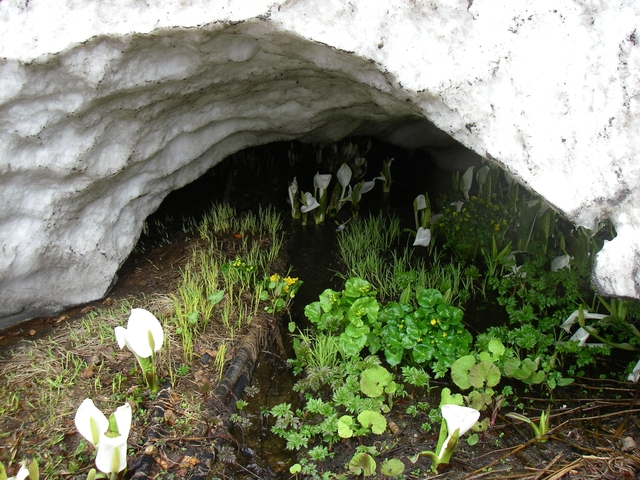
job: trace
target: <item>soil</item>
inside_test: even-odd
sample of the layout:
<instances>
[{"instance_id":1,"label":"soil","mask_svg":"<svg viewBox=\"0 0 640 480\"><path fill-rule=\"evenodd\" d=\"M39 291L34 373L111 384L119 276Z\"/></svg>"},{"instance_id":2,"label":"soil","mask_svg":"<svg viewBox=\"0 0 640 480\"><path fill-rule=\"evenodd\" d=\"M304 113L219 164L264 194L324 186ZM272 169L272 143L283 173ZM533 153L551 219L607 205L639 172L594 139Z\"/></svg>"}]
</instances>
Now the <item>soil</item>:
<instances>
[{"instance_id":1,"label":"soil","mask_svg":"<svg viewBox=\"0 0 640 480\"><path fill-rule=\"evenodd\" d=\"M195 340L193 362L183 362L178 338L169 327L167 350L160 360L165 384L156 396L140 386L140 378L131 354L106 344L95 345L96 330L87 333L87 317L93 315L108 330L125 323L131 306L147 308L165 319L173 314L169 296L175 289L193 248L202 241L166 224L141 240L137 250L124 265L114 290L104 300L76 307L60 315L33 320L1 334L0 369L5 399L0 401L0 459L14 476L23 457L31 455L39 459L41 478L85 478L93 463L93 450L77 433L72 419L82 398L91 397L103 411L111 411L127 400L134 409L128 468L123 478L161 478L292 479L289 468L297 458L270 430L273 421L264 411L281 402L300 402L292 387L296 380L285 360L292 354L284 326L290 319L261 315L231 340L215 325ZM596 378L578 378L574 384L550 391L540 388L518 389L518 400L528 417L535 420L550 406L551 429L544 443L533 439L529 426L504 415L516 406L511 404L493 412L493 423L473 447L461 441L451 463L433 475L427 456L413 464L407 459L420 451L435 449L438 431L425 432L420 426L428 420L426 412L413 417L402 413L410 403L422 400L438 405L439 389L448 384L435 382L430 398L420 399L417 395L399 399L388 419L392 430L376 438L380 460L398 457L405 465L404 478L489 479L640 479L640 419L639 386L626 382ZM292 174L288 164L271 160L271 171L261 174L274 181L262 182L259 174L234 174L231 195L203 198L197 191L224 192L232 165L224 166L168 199L154 218L196 217L215 201L229 201L240 210L271 202L287 216L286 185ZM302 227L287 221L287 254L280 259L282 270L289 264L305 283L291 311L291 319L303 323L302 306L316 299L322 289L335 286L334 272L340 268L333 246L332 228ZM324 470L343 473L359 442L351 438L333 446L334 458L323 464ZM397 156L397 165L412 165L409 155L382 144L380 157ZM404 193L403 182L415 181L417 171L407 167L404 175L398 170L395 188ZM217 247L231 254L238 240L232 232L218 239ZM227 342L224 375L220 379L215 368L221 342ZM74 380L56 378L59 373L70 371L71 360L80 359ZM286 146L275 146L264 155L286 157ZM614 359L600 365L600 371L615 370ZM236 401L243 399L249 404L238 412ZM33 369L44 362L52 362L49 369ZM246 420L231 422L233 412ZM56 403L44 409L47 401Z\"/></svg>"}]
</instances>

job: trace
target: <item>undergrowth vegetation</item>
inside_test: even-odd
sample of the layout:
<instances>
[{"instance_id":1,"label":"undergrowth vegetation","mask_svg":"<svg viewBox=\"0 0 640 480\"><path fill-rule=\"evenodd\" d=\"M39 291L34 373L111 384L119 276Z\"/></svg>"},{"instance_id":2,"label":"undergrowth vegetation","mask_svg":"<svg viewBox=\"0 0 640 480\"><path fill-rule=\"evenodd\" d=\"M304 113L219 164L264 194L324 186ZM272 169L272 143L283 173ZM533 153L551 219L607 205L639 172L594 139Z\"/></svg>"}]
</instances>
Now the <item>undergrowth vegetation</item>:
<instances>
[{"instance_id":1,"label":"undergrowth vegetation","mask_svg":"<svg viewBox=\"0 0 640 480\"><path fill-rule=\"evenodd\" d=\"M589 277L595 253L616 234L606 221L595 231L573 227L538 197L523 189L497 167L483 166L474 178L473 168L455 175L451 192L433 202L437 207L433 216L428 195L415 201L416 229L430 232L411 246L397 217L382 214L352 218L337 239L344 266L342 291L327 289L304 310L312 327L303 331L290 324L296 357L290 361L299 379L295 387L306 399L298 409L282 403L269 411L275 421L271 431L286 440L288 449L299 451L298 462L290 470L307 478L341 478L346 474L398 476L417 459L405 457L390 475L388 462L399 457L390 453L393 437L378 438L396 411L394 400L422 388L404 408L404 415L430 415L422 427L425 432L440 420L439 411L446 405L463 405L482 413L467 441L472 444L478 441L478 434L493 425L500 408L523 408L516 392L539 385L549 397L556 387L569 385L600 357L617 348L640 351L640 337L634 323L640 318L637 304L620 300L605 301L590 288ZM472 336L463 320L465 307L481 302L504 319ZM340 458L345 470L328 468L337 441L356 435L360 444L348 458ZM509 417L530 423L536 441L545 441L549 425L548 410L537 424L515 411ZM440 402L429 400L431 379L447 379L454 391L443 387ZM364 394L363 384L373 368L378 369L376 394ZM632 377L635 360L624 371L612 372L614 376ZM434 469L442 460L435 453L429 452ZM596 319L596 324L588 325L585 319ZM584 316L583 311L601 313ZM586 342L590 335L598 342Z\"/></svg>"},{"instance_id":2,"label":"undergrowth vegetation","mask_svg":"<svg viewBox=\"0 0 640 480\"><path fill-rule=\"evenodd\" d=\"M500 169L489 165L453 175L451 192L436 199L418 191L414 204L415 230L393 214L360 215L360 199L379 181L388 200L392 159L383 160L380 175L366 182L368 164L364 156L372 144L345 143L341 148L316 149L317 164L335 174L338 182L330 191L331 174L316 173L313 193L299 191L296 178L289 186L291 213L305 225L310 212L319 226L329 217L342 220L337 232L341 287L325 289L303 309L308 324L288 318L294 356L287 361L296 377L293 399L263 408L260 418L267 433L282 440L287 450L297 453L294 463L286 466L292 478L422 478L446 466L463 436L468 446L477 445L499 421L499 412L531 427L531 442L546 442L551 429L553 392L592 370L597 360L616 350L639 352L638 303L598 297L589 284L595 253L616 233L607 221L595 231L572 227L541 199L522 188ZM209 465L208 478L233 478L229 464L248 472L237 460L237 450L221 443L231 428L243 436L257 417L247 413L254 387L235 393L227 417L211 417L211 401L244 338L258 322L274 334L279 319L288 314L302 283L284 259L284 224L273 206L241 214L226 203L213 206L199 222L187 221L181 228L190 245L169 268L172 278L168 292L130 299L109 299L84 310L78 321L54 320L60 325L51 337L23 342L4 357L0 370L0 460L16 475L21 457L33 456L44 478L86 478L94 461L94 446L73 433L72 417L84 399L94 399L102 412L131 407L133 415L128 457L139 457L151 447L159 478L182 477L211 460L193 457L186 440L216 451L216 467ZM133 309L146 309L158 317L164 333L164 347L152 354L153 372L170 393L159 399L155 382L145 382L129 353L116 348L114 329L123 325ZM523 394L536 389L550 403L537 420L529 418ZM632 380L640 374L633 358L625 370L600 374ZM477 325L468 314L485 308L493 324ZM167 228L155 221L151 227L162 233L161 248L173 248ZM170 458L161 449L173 441L180 451ZM401 433L415 431L409 445L399 445ZM147 438L160 422L164 437ZM336 216L348 201L352 217ZM159 420L151 410L152 401L164 410ZM293 164L299 160L292 146L288 159ZM112 471L111 478L123 478L125 474Z\"/></svg>"}]
</instances>

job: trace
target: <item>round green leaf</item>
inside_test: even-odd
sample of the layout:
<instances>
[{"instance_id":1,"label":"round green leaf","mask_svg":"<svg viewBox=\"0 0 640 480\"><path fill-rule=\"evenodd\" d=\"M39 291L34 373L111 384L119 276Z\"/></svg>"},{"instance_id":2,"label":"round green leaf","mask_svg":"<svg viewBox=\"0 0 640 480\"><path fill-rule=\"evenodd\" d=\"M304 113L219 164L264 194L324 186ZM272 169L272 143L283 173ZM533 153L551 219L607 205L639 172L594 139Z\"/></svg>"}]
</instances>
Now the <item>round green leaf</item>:
<instances>
[{"instance_id":1,"label":"round green leaf","mask_svg":"<svg viewBox=\"0 0 640 480\"><path fill-rule=\"evenodd\" d=\"M393 375L387 371L384 367L378 366L374 366L364 371L361 376L360 385L362 392L369 397L373 398L381 396L385 387L389 385L393 380Z\"/></svg>"},{"instance_id":2,"label":"round green leaf","mask_svg":"<svg viewBox=\"0 0 640 480\"><path fill-rule=\"evenodd\" d=\"M353 431L351 427L353 423L353 418L348 415L343 415L338 421L338 435L342 438L349 438L353 436Z\"/></svg>"},{"instance_id":3,"label":"round green leaf","mask_svg":"<svg viewBox=\"0 0 640 480\"><path fill-rule=\"evenodd\" d=\"M382 434L386 429L387 423L386 419L383 415L378 412L370 410L363 410L358 416L358 420L364 428L370 428L373 433L378 434Z\"/></svg>"},{"instance_id":4,"label":"round green leaf","mask_svg":"<svg viewBox=\"0 0 640 480\"><path fill-rule=\"evenodd\" d=\"M469 379L472 386L476 388L492 387L498 384L501 377L499 368L494 363L486 361L482 361L472 367L469 373Z\"/></svg>"},{"instance_id":5,"label":"round green leaf","mask_svg":"<svg viewBox=\"0 0 640 480\"><path fill-rule=\"evenodd\" d=\"M466 355L461 357L454 362L451 367L451 377L453 381L460 389L465 390L471 388L470 372L475 363L475 359L473 355Z\"/></svg>"},{"instance_id":6,"label":"round green leaf","mask_svg":"<svg viewBox=\"0 0 640 480\"><path fill-rule=\"evenodd\" d=\"M390 459L386 459L381 465L380 471L384 476L391 477L396 477L403 473L405 466L401 460L394 458Z\"/></svg>"},{"instance_id":7,"label":"round green leaf","mask_svg":"<svg viewBox=\"0 0 640 480\"><path fill-rule=\"evenodd\" d=\"M376 467L376 463L372 456L366 453L358 453L353 457L349 463L349 471L357 475L363 474L365 477L370 476L375 474Z\"/></svg>"}]
</instances>

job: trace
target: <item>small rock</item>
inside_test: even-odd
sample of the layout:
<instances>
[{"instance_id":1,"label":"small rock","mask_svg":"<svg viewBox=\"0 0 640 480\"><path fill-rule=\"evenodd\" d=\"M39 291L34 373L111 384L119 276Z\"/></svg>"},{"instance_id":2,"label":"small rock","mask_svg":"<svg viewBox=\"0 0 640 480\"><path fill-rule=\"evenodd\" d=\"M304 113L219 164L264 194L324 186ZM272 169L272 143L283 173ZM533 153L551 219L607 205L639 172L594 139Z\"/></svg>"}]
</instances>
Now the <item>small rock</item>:
<instances>
[{"instance_id":1,"label":"small rock","mask_svg":"<svg viewBox=\"0 0 640 480\"><path fill-rule=\"evenodd\" d=\"M621 449L622 452L629 452L636 449L637 445L635 441L632 437L628 436L623 439Z\"/></svg>"}]
</instances>

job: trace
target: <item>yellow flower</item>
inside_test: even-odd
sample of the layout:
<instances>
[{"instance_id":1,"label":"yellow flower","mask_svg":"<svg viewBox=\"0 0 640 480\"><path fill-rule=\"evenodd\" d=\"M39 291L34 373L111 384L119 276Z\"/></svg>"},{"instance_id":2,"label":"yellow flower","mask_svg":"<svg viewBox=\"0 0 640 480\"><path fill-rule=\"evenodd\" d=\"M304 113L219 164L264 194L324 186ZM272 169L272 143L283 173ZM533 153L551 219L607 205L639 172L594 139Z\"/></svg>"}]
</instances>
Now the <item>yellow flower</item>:
<instances>
[{"instance_id":1,"label":"yellow flower","mask_svg":"<svg viewBox=\"0 0 640 480\"><path fill-rule=\"evenodd\" d=\"M286 277L285 279L284 277L284 281L288 286L295 284L298 280L298 278L296 277L294 278L290 277Z\"/></svg>"},{"instance_id":2,"label":"yellow flower","mask_svg":"<svg viewBox=\"0 0 640 480\"><path fill-rule=\"evenodd\" d=\"M278 274L274 274L270 276L269 280L272 282L276 282L280 280L280 276Z\"/></svg>"},{"instance_id":3,"label":"yellow flower","mask_svg":"<svg viewBox=\"0 0 640 480\"><path fill-rule=\"evenodd\" d=\"M418 338L416 341L418 342L416 343L421 343L422 342L422 338Z\"/></svg>"},{"instance_id":4,"label":"yellow flower","mask_svg":"<svg viewBox=\"0 0 640 480\"><path fill-rule=\"evenodd\" d=\"M442 335L443 339L445 337L447 337L447 333L445 332L443 332Z\"/></svg>"},{"instance_id":5,"label":"yellow flower","mask_svg":"<svg viewBox=\"0 0 640 480\"><path fill-rule=\"evenodd\" d=\"M430 325L436 325L437 322L436 319L431 319L430 323L432 324Z\"/></svg>"}]
</instances>

